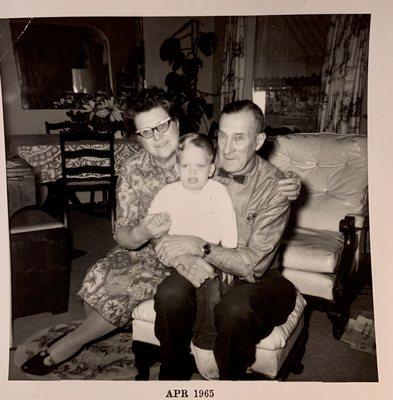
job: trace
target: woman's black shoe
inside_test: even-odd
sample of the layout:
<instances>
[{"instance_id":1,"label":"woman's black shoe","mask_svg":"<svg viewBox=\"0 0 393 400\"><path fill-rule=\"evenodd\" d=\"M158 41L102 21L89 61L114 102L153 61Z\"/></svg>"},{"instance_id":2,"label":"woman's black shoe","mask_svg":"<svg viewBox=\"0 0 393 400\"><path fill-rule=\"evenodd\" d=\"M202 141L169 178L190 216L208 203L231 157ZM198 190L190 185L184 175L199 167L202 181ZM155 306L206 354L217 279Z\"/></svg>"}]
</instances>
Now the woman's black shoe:
<instances>
[{"instance_id":1,"label":"woman's black shoe","mask_svg":"<svg viewBox=\"0 0 393 400\"><path fill-rule=\"evenodd\" d=\"M21 365L21 370L26 373L33 375L38 375L42 376L50 373L55 370L58 366L66 360L56 363L53 361L49 353L48 354L48 349L43 349L38 353L34 356L26 361ZM67 335L68 332L66 332L54 339L48 344L48 348L55 343ZM47 359L47 363L43 363L45 359Z\"/></svg>"},{"instance_id":2,"label":"woman's black shoe","mask_svg":"<svg viewBox=\"0 0 393 400\"><path fill-rule=\"evenodd\" d=\"M34 375L42 375L40 376L46 375L52 372L59 364L54 363L49 354L47 349L45 349L40 352L22 364L21 368L23 372ZM47 359L49 365L43 362Z\"/></svg>"}]
</instances>

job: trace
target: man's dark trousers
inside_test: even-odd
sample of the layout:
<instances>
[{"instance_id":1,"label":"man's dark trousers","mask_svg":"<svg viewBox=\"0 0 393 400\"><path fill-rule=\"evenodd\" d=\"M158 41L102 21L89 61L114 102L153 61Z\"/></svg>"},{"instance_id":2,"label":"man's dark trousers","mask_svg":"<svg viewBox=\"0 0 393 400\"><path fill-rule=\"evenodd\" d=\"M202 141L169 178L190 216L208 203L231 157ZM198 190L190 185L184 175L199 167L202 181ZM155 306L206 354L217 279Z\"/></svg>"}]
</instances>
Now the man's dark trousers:
<instances>
[{"instance_id":1,"label":"man's dark trousers","mask_svg":"<svg viewBox=\"0 0 393 400\"><path fill-rule=\"evenodd\" d=\"M264 274L262 278L255 283L251 283L235 278L233 286L224 293L220 301L214 310L214 317L216 333L213 351L218 365L221 380L240 380L245 378L247 367L253 364L255 360L255 346L263 338L268 336L275 326L283 324L294 309L296 294L294 286L282 276L278 270L272 269ZM155 333L161 344L161 359L160 380L185 380L190 378L192 373L190 369L190 344L195 328L194 324L196 313L196 288L174 270L158 287L155 299L156 320L155 325Z\"/></svg>"}]
</instances>

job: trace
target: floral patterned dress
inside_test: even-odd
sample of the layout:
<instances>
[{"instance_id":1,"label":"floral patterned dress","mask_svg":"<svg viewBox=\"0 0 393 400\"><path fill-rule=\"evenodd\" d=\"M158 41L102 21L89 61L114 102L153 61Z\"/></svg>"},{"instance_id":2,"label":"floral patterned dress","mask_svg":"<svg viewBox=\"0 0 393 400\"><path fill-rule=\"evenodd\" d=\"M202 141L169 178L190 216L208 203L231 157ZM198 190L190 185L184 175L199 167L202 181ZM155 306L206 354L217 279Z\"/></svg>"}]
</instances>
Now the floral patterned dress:
<instances>
[{"instance_id":1,"label":"floral patterned dress","mask_svg":"<svg viewBox=\"0 0 393 400\"><path fill-rule=\"evenodd\" d=\"M152 244L148 244L139 249L134 251L116 247L108 252L106 256L95 263L88 271L78 295L106 320L112 324L119 327L130 325L132 311L140 303L154 297L158 285L169 273L168 269L157 260ZM117 186L117 219L115 229L125 226L137 226L146 215L154 195L165 185L178 180L178 175L173 165L166 170L156 164L152 156L142 150L123 165L119 175Z\"/></svg>"}]
</instances>

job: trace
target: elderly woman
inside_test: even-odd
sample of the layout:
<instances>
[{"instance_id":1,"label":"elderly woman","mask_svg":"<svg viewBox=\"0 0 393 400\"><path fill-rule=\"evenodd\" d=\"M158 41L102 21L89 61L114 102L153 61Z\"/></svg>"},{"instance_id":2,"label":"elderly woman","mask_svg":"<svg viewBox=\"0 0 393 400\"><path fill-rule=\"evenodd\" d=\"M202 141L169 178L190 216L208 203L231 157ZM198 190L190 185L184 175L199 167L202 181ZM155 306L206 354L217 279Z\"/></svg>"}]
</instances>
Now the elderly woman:
<instances>
[{"instance_id":1,"label":"elderly woman","mask_svg":"<svg viewBox=\"0 0 393 400\"><path fill-rule=\"evenodd\" d=\"M134 123L139 143L142 147L141 151L122 166L117 185L117 218L114 237L118 245L89 269L78 295L84 300L87 317L79 327L56 340L49 348L42 351L25 362L21 367L24 372L37 375L44 375L50 373L61 363L71 357L87 343L99 338L118 328L130 325L132 312L139 303L154 297L158 285L169 273L169 269L158 261L151 242L159 238L167 230L165 226L158 230L151 222L147 212L154 196L163 186L179 179L176 167L176 152L179 136L179 123L174 113L174 107L163 90L156 88L142 90L135 98L128 112ZM282 181L281 187L284 195L291 199L296 198L299 183L297 178L289 178Z\"/></svg>"}]
</instances>

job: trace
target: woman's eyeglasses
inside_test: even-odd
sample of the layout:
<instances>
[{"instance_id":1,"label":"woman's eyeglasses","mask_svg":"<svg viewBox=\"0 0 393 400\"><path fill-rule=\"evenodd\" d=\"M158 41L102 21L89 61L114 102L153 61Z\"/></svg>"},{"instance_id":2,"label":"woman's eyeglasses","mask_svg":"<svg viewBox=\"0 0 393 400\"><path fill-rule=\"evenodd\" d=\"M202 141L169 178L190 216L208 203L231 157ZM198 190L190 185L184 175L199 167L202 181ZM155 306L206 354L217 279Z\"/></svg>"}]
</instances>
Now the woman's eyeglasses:
<instances>
[{"instance_id":1,"label":"woman's eyeglasses","mask_svg":"<svg viewBox=\"0 0 393 400\"><path fill-rule=\"evenodd\" d=\"M151 138L153 135L155 130L161 134L166 132L169 128L172 119L173 118L169 117L168 118L162 121L156 126L152 128L145 128L135 131L138 134L144 138L147 139Z\"/></svg>"}]
</instances>

